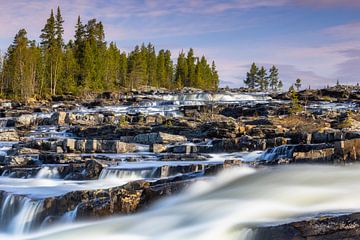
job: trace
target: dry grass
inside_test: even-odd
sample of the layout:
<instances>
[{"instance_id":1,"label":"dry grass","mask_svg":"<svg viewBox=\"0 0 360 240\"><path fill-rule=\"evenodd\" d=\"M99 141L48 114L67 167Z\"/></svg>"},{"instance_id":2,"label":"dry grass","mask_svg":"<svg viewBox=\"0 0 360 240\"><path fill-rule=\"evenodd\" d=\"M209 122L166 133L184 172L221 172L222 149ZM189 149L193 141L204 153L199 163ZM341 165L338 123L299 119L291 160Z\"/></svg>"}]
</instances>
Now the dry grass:
<instances>
[{"instance_id":1,"label":"dry grass","mask_svg":"<svg viewBox=\"0 0 360 240\"><path fill-rule=\"evenodd\" d=\"M291 129L297 131L307 132L309 133L318 131L327 127L329 125L323 120L313 119L312 117L308 117L300 115L291 115L282 118L276 117L272 117L271 119L275 125L279 125L285 128Z\"/></svg>"}]
</instances>

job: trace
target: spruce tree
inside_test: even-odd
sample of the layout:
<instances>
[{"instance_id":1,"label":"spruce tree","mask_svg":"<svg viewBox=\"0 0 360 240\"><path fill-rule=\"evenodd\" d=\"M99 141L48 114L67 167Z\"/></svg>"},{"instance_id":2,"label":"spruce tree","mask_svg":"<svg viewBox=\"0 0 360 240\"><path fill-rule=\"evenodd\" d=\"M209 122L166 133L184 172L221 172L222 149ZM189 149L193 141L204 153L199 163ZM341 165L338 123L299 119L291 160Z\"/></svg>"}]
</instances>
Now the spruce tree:
<instances>
[{"instance_id":1,"label":"spruce tree","mask_svg":"<svg viewBox=\"0 0 360 240\"><path fill-rule=\"evenodd\" d=\"M49 80L47 87L50 91L46 93L52 95L56 94L56 85L58 74L57 70L58 66L59 58L59 50L58 43L56 39L55 26L55 18L52 9L49 18L48 18L40 36L41 40L41 44L43 51L44 60L45 68L45 78Z\"/></svg>"},{"instance_id":2,"label":"spruce tree","mask_svg":"<svg viewBox=\"0 0 360 240\"><path fill-rule=\"evenodd\" d=\"M63 73L61 85L62 87L60 91L61 94L77 94L78 89L77 86L77 77L78 67L75 56L75 50L72 41L70 41L65 48L64 55L64 60Z\"/></svg>"},{"instance_id":3,"label":"spruce tree","mask_svg":"<svg viewBox=\"0 0 360 240\"><path fill-rule=\"evenodd\" d=\"M280 80L278 84L277 89L278 91L282 91L283 89L283 82Z\"/></svg>"},{"instance_id":4,"label":"spruce tree","mask_svg":"<svg viewBox=\"0 0 360 240\"><path fill-rule=\"evenodd\" d=\"M270 73L268 78L270 87L271 87L271 90L275 92L278 90L279 80L279 76L278 69L273 65L270 69L269 71Z\"/></svg>"},{"instance_id":5,"label":"spruce tree","mask_svg":"<svg viewBox=\"0 0 360 240\"><path fill-rule=\"evenodd\" d=\"M295 88L296 86L297 91L299 91L301 87L301 81L302 83L301 79L297 78L299 79L296 79L295 84Z\"/></svg>"},{"instance_id":6,"label":"spruce tree","mask_svg":"<svg viewBox=\"0 0 360 240\"><path fill-rule=\"evenodd\" d=\"M84 74L83 73L84 62L85 42L85 33L86 35L85 26L82 24L81 19L79 15L77 21L75 28L75 32L74 39L75 37L74 44L74 55L78 66L77 68L78 70L76 74L76 82L78 86L83 85Z\"/></svg>"},{"instance_id":7,"label":"spruce tree","mask_svg":"<svg viewBox=\"0 0 360 240\"><path fill-rule=\"evenodd\" d=\"M119 65L119 87L121 87L128 88L129 86L127 84L128 80L127 82L128 63L128 61L127 56L125 52L124 52L120 54Z\"/></svg>"},{"instance_id":8,"label":"spruce tree","mask_svg":"<svg viewBox=\"0 0 360 240\"><path fill-rule=\"evenodd\" d=\"M192 87L196 86L195 85L195 72L196 68L195 61L196 60L194 54L194 52L192 48L189 49L186 60L187 64L187 72L188 74L184 80L185 82L185 86Z\"/></svg>"},{"instance_id":9,"label":"spruce tree","mask_svg":"<svg viewBox=\"0 0 360 240\"><path fill-rule=\"evenodd\" d=\"M262 66L258 72L257 75L256 79L256 83L259 88L260 91L267 91L269 83L268 84L267 75L266 69Z\"/></svg>"},{"instance_id":10,"label":"spruce tree","mask_svg":"<svg viewBox=\"0 0 360 240\"><path fill-rule=\"evenodd\" d=\"M295 91L294 86L291 86L289 89L288 93L290 97L291 102L290 103L290 113L293 114L302 111L302 108L300 104L299 103L297 92Z\"/></svg>"},{"instance_id":11,"label":"spruce tree","mask_svg":"<svg viewBox=\"0 0 360 240\"><path fill-rule=\"evenodd\" d=\"M55 23L55 36L57 43L60 48L64 47L64 42L63 38L64 30L63 25L64 21L61 15L61 11L59 6L58 5Z\"/></svg>"},{"instance_id":12,"label":"spruce tree","mask_svg":"<svg viewBox=\"0 0 360 240\"><path fill-rule=\"evenodd\" d=\"M250 89L255 89L257 80L258 68L254 62L251 66L249 73L248 71L247 74L246 79L244 81L245 85Z\"/></svg>"},{"instance_id":13,"label":"spruce tree","mask_svg":"<svg viewBox=\"0 0 360 240\"><path fill-rule=\"evenodd\" d=\"M171 54L170 50L166 50L164 55L165 61L165 69L166 81L166 85L165 87L169 88L173 88L174 69L173 63L171 59Z\"/></svg>"},{"instance_id":14,"label":"spruce tree","mask_svg":"<svg viewBox=\"0 0 360 240\"><path fill-rule=\"evenodd\" d=\"M157 70L156 68L158 84L157 87L164 87L167 85L166 82L167 79L166 78L165 60L165 52L163 49L159 51L157 58Z\"/></svg>"},{"instance_id":15,"label":"spruce tree","mask_svg":"<svg viewBox=\"0 0 360 240\"><path fill-rule=\"evenodd\" d=\"M147 85L152 86L157 86L158 84L156 76L157 74L156 72L157 64L156 60L157 61L155 49L154 44L153 46L150 42L147 47L147 78L148 82Z\"/></svg>"},{"instance_id":16,"label":"spruce tree","mask_svg":"<svg viewBox=\"0 0 360 240\"><path fill-rule=\"evenodd\" d=\"M177 61L175 73L175 87L177 88L181 88L185 86L188 86L187 83L188 70L187 63L184 52L180 52L179 57L178 55Z\"/></svg>"},{"instance_id":17,"label":"spruce tree","mask_svg":"<svg viewBox=\"0 0 360 240\"><path fill-rule=\"evenodd\" d=\"M212 75L212 79L211 83L212 81L211 87L213 90L217 90L218 89L219 81L219 77L218 73L216 69L215 61L213 61L212 64L211 71Z\"/></svg>"}]
</instances>

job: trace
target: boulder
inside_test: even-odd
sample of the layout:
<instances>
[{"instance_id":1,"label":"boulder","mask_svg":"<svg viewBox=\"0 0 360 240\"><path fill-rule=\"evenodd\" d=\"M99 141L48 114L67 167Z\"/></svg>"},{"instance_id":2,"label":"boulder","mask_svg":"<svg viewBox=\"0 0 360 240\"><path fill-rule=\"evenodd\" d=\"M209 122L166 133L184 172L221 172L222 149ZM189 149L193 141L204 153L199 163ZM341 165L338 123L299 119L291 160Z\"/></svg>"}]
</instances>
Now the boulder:
<instances>
[{"instance_id":1,"label":"boulder","mask_svg":"<svg viewBox=\"0 0 360 240\"><path fill-rule=\"evenodd\" d=\"M62 126L65 125L66 121L66 118L67 114L68 113L60 111L62 112L56 112L51 115L51 121L52 125L58 125Z\"/></svg>"},{"instance_id":2,"label":"boulder","mask_svg":"<svg viewBox=\"0 0 360 240\"><path fill-rule=\"evenodd\" d=\"M136 135L133 140L134 142L144 144L150 144L148 145L155 144L164 144L180 142L186 142L187 140L187 138L183 136L170 134L165 133L161 132L157 132L159 133L154 133L140 134Z\"/></svg>"},{"instance_id":3,"label":"boulder","mask_svg":"<svg viewBox=\"0 0 360 240\"><path fill-rule=\"evenodd\" d=\"M153 144L151 145L150 146L150 151L155 153L159 153L166 152L167 148L167 145L165 144Z\"/></svg>"},{"instance_id":4,"label":"boulder","mask_svg":"<svg viewBox=\"0 0 360 240\"><path fill-rule=\"evenodd\" d=\"M33 160L31 157L19 156L6 156L4 160L3 164L7 166L27 166L34 165L34 161Z\"/></svg>"},{"instance_id":5,"label":"boulder","mask_svg":"<svg viewBox=\"0 0 360 240\"><path fill-rule=\"evenodd\" d=\"M339 216L323 216L313 219L289 223L277 225L278 226L266 226L253 229L252 239L257 240L287 240L291 239L296 240L321 240L360 239L360 214L358 213Z\"/></svg>"},{"instance_id":6,"label":"boulder","mask_svg":"<svg viewBox=\"0 0 360 240\"><path fill-rule=\"evenodd\" d=\"M16 119L16 127L31 127L35 125L36 121L36 116L31 114L24 114L22 115Z\"/></svg>"},{"instance_id":7,"label":"boulder","mask_svg":"<svg viewBox=\"0 0 360 240\"><path fill-rule=\"evenodd\" d=\"M358 139L352 139L343 141L339 141L335 143L335 153L338 158L345 161L355 161L360 160L360 138L356 138Z\"/></svg>"},{"instance_id":8,"label":"boulder","mask_svg":"<svg viewBox=\"0 0 360 240\"><path fill-rule=\"evenodd\" d=\"M14 130L6 130L8 131L0 132L0 141L19 141L19 137L18 133Z\"/></svg>"}]
</instances>

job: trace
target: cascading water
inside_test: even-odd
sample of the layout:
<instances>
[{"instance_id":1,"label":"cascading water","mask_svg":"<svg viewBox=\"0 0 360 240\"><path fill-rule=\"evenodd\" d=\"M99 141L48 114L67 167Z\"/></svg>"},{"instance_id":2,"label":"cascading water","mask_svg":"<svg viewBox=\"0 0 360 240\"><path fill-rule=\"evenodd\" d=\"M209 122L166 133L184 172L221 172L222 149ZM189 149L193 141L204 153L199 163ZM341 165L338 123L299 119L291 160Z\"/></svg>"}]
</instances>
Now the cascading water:
<instances>
[{"instance_id":1,"label":"cascading water","mask_svg":"<svg viewBox=\"0 0 360 240\"><path fill-rule=\"evenodd\" d=\"M284 145L280 146L269 149L263 153L260 157L260 160L269 161L270 161L283 158L291 158L293 153L294 149L295 146L291 145Z\"/></svg>"},{"instance_id":2,"label":"cascading water","mask_svg":"<svg viewBox=\"0 0 360 240\"><path fill-rule=\"evenodd\" d=\"M22 234L30 232L34 228L38 225L39 215L43 208L43 204L42 200L33 200L26 197L13 194L7 194L4 198L2 202L0 214L1 219L0 224L0 228L2 232L6 232L14 234Z\"/></svg>"},{"instance_id":3,"label":"cascading water","mask_svg":"<svg viewBox=\"0 0 360 240\"><path fill-rule=\"evenodd\" d=\"M30 232L36 225L39 225L38 220L39 215L41 211L43 208L43 202L40 200L31 200L33 199L24 198L21 203L21 207L19 212L12 220L10 224L10 231L16 234L21 234Z\"/></svg>"},{"instance_id":4,"label":"cascading water","mask_svg":"<svg viewBox=\"0 0 360 240\"><path fill-rule=\"evenodd\" d=\"M264 94L256 94L234 93L220 93L214 94L201 92L201 93L182 94L174 95L166 95L162 96L163 100L171 101L192 102L199 102L197 101L206 102L231 102L236 103L234 102L255 101L268 101L272 98Z\"/></svg>"},{"instance_id":5,"label":"cascading water","mask_svg":"<svg viewBox=\"0 0 360 240\"><path fill-rule=\"evenodd\" d=\"M110 168L102 169L99 179L110 179L115 178L123 180L135 180L140 179L151 178L153 177L156 170L156 168L144 169L122 169Z\"/></svg>"},{"instance_id":6,"label":"cascading water","mask_svg":"<svg viewBox=\"0 0 360 240\"><path fill-rule=\"evenodd\" d=\"M41 179L59 179L60 177L59 172L57 167L53 167L47 166L42 168L41 168L39 172L37 173L36 178Z\"/></svg>"},{"instance_id":7,"label":"cascading water","mask_svg":"<svg viewBox=\"0 0 360 240\"><path fill-rule=\"evenodd\" d=\"M130 216L114 217L108 220L89 223L74 223L68 228L64 227L53 229L51 233L41 233L31 236L30 239L70 239L74 236L80 236L87 239L160 239L252 239L256 233L252 230L258 226L279 224L294 221L323 213L336 214L359 211L360 187L360 165L345 166L341 167L309 165L300 166L284 166L268 169L260 169L240 168L227 171L214 178L201 181L196 183L187 191L159 202L147 211Z\"/></svg>"}]
</instances>

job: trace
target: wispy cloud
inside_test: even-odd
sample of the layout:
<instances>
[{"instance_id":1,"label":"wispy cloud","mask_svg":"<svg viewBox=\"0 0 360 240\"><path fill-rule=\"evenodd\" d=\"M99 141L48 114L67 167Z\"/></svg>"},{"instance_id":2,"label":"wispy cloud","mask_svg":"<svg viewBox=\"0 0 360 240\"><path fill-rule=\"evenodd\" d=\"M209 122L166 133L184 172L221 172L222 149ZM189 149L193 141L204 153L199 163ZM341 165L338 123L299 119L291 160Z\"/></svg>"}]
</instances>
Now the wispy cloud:
<instances>
[{"instance_id":1,"label":"wispy cloud","mask_svg":"<svg viewBox=\"0 0 360 240\"><path fill-rule=\"evenodd\" d=\"M360 16L348 21L341 21L331 15L331 22L314 15L315 21L324 21L325 29L313 27L311 31L299 30L296 37L287 34L300 25L313 24L300 13L309 14L308 10L316 8L316 12L327 14L328 9L346 8L356 12L360 7L360 0L232 0L185 0L181 1L171 0L60 0L2 0L0 11L0 49L5 49L17 31L21 28L27 28L30 39L37 39L51 10L60 5L65 19L65 39L72 38L77 16L81 15L84 22L93 17L105 23L106 39L110 41L117 41L121 49L130 50L133 45L149 41L153 42L160 48L172 49L175 56L183 48L194 47L199 55L203 53L211 59L216 60L222 82L234 86L241 85L249 64L253 61L265 65L276 64L280 69L282 79L289 84L299 77L303 79L304 85L321 86L326 82L334 82L338 78L354 83L358 82L359 69L360 29ZM300 15L294 17L292 13Z\"/></svg>"},{"instance_id":2,"label":"wispy cloud","mask_svg":"<svg viewBox=\"0 0 360 240\"><path fill-rule=\"evenodd\" d=\"M338 25L324 29L323 33L329 35L332 37L334 37L338 39L344 39L348 40L355 39L359 39L360 37L360 21L356 21L358 22L353 22L345 24Z\"/></svg>"},{"instance_id":3,"label":"wispy cloud","mask_svg":"<svg viewBox=\"0 0 360 240\"><path fill-rule=\"evenodd\" d=\"M349 8L356 7L360 7L360 1L356 0L294 0L293 3L310 6L321 7L342 7Z\"/></svg>"}]
</instances>

